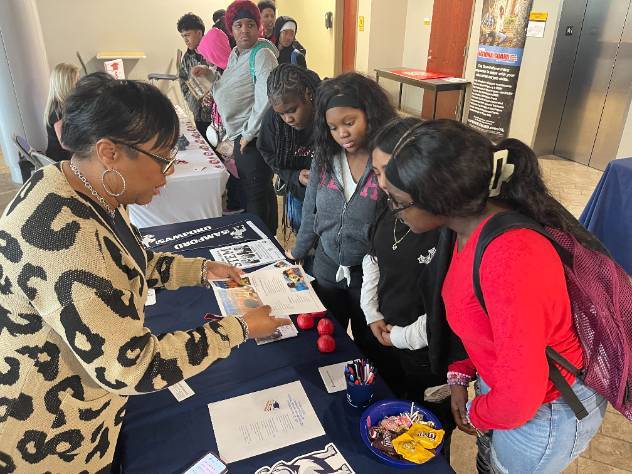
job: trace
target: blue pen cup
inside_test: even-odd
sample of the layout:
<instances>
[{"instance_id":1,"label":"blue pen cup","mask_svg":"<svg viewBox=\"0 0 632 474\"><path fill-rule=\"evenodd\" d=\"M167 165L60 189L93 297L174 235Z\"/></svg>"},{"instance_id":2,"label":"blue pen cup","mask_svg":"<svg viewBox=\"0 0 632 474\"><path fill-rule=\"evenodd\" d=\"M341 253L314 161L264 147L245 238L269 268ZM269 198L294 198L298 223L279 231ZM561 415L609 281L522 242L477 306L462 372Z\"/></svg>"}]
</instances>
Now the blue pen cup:
<instances>
[{"instance_id":1,"label":"blue pen cup","mask_svg":"<svg viewBox=\"0 0 632 474\"><path fill-rule=\"evenodd\" d=\"M350 405L356 408L363 408L368 406L371 402L373 398L374 394L374 383L370 384L360 384L356 385L352 383L347 380L347 400Z\"/></svg>"}]
</instances>

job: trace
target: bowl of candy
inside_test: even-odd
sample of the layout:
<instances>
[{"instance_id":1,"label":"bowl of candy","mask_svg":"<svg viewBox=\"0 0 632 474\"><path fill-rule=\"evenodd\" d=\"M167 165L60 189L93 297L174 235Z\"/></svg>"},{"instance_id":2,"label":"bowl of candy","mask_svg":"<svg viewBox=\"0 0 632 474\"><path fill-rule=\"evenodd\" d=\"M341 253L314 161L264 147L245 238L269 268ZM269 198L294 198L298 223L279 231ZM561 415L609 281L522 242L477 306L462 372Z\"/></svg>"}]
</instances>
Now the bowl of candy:
<instances>
[{"instance_id":1,"label":"bowl of candy","mask_svg":"<svg viewBox=\"0 0 632 474\"><path fill-rule=\"evenodd\" d=\"M392 399L388 399L373 404L364 411L360 420L360 432L362 440L375 456L388 465L403 468L411 468L433 459L435 455L440 453L443 443L444 431L438 418L430 411L422 406L407 401Z\"/></svg>"}]
</instances>

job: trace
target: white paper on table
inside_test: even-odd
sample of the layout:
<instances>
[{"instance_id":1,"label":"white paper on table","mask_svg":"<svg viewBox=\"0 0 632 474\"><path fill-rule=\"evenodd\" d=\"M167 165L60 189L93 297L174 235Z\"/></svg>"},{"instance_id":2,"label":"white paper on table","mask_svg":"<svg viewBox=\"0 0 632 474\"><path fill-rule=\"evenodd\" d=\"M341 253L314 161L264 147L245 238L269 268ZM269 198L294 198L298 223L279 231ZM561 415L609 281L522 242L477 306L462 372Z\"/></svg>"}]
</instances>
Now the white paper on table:
<instances>
[{"instance_id":1,"label":"white paper on table","mask_svg":"<svg viewBox=\"0 0 632 474\"><path fill-rule=\"evenodd\" d=\"M212 249L210 251L212 258L216 261L224 262L235 266L244 269L276 262L285 258L274 243L269 239L262 239L255 241L241 243L229 246Z\"/></svg>"},{"instance_id":2,"label":"white paper on table","mask_svg":"<svg viewBox=\"0 0 632 474\"><path fill-rule=\"evenodd\" d=\"M168 388L174 396L178 402L180 402L194 395L195 393L187 383L185 380L183 380L169 387Z\"/></svg>"},{"instance_id":3,"label":"white paper on table","mask_svg":"<svg viewBox=\"0 0 632 474\"><path fill-rule=\"evenodd\" d=\"M247 274L262 304L271 306L273 314L277 316L285 316L293 314L320 312L327 310L319 299L301 266L281 267L283 268L271 267Z\"/></svg>"},{"instance_id":4,"label":"white paper on table","mask_svg":"<svg viewBox=\"0 0 632 474\"><path fill-rule=\"evenodd\" d=\"M300 266L303 270L304 273L308 280L308 281L312 282L316 279L315 278L304 271L303 267L300 265L293 264L284 259L270 264L257 271L258 271L272 267L280 268L284 268L294 266Z\"/></svg>"},{"instance_id":5,"label":"white paper on table","mask_svg":"<svg viewBox=\"0 0 632 474\"><path fill-rule=\"evenodd\" d=\"M290 383L217 402L211 403L208 406L218 450L222 459L227 463L234 462L324 435L325 432L300 382L296 381Z\"/></svg>"},{"instance_id":6,"label":"white paper on table","mask_svg":"<svg viewBox=\"0 0 632 474\"><path fill-rule=\"evenodd\" d=\"M274 333L270 336L261 338L255 338L256 344L259 345L264 345L269 343L278 341L289 338L295 337L298 335L298 331L292 322L291 324L282 326L276 329Z\"/></svg>"},{"instance_id":7,"label":"white paper on table","mask_svg":"<svg viewBox=\"0 0 632 474\"><path fill-rule=\"evenodd\" d=\"M155 289L151 288L149 289L148 289L146 301L145 306L155 305L156 301L156 296Z\"/></svg>"},{"instance_id":8,"label":"white paper on table","mask_svg":"<svg viewBox=\"0 0 632 474\"><path fill-rule=\"evenodd\" d=\"M466 79L462 78L452 77L441 78L445 81L448 82L456 83L467 82Z\"/></svg>"},{"instance_id":9,"label":"white paper on table","mask_svg":"<svg viewBox=\"0 0 632 474\"><path fill-rule=\"evenodd\" d=\"M346 382L344 374L344 369L351 361L342 362L317 368L324 383L326 389L328 393L333 393L347 389L346 388Z\"/></svg>"}]
</instances>

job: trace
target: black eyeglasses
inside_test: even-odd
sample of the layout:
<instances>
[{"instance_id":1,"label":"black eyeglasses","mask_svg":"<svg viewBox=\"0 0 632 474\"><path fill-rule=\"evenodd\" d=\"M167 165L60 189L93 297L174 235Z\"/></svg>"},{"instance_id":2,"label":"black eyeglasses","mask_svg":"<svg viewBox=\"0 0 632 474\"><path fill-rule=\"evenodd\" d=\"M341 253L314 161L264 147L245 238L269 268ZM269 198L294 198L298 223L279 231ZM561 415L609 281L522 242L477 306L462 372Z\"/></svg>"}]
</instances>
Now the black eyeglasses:
<instances>
[{"instance_id":1,"label":"black eyeglasses","mask_svg":"<svg viewBox=\"0 0 632 474\"><path fill-rule=\"evenodd\" d=\"M176 160L176 156L178 152L177 147L172 150L168 159L153 153L149 152L138 147L133 145L125 144L124 145L136 151L144 154L152 158L159 163L163 165L161 171L165 176L174 165Z\"/></svg>"},{"instance_id":2,"label":"black eyeglasses","mask_svg":"<svg viewBox=\"0 0 632 474\"><path fill-rule=\"evenodd\" d=\"M391 197L389 196L387 199L387 203L390 210L394 215L397 215L403 211L411 207L415 206L415 203L411 201L410 203L404 204L399 203Z\"/></svg>"}]
</instances>

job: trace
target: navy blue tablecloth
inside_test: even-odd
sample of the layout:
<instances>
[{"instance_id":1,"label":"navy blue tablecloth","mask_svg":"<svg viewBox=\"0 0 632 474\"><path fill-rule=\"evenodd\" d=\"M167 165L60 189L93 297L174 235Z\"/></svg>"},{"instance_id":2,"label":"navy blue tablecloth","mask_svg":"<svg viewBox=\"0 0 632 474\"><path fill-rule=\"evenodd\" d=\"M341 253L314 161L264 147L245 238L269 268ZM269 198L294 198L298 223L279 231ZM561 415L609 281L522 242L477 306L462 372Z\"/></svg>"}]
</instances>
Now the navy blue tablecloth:
<instances>
[{"instance_id":1,"label":"navy blue tablecloth","mask_svg":"<svg viewBox=\"0 0 632 474\"><path fill-rule=\"evenodd\" d=\"M632 274L632 158L613 160L608 164L604 173L580 218L580 222L591 232L600 239L612 256L625 270L628 274Z\"/></svg>"},{"instance_id":2,"label":"navy blue tablecloth","mask_svg":"<svg viewBox=\"0 0 632 474\"><path fill-rule=\"evenodd\" d=\"M317 368L359 357L359 352L342 327L335 322L336 352L321 355L316 346L317 334L315 330L301 331L297 337L261 346L250 340L234 350L227 359L218 361L201 374L187 380L195 395L179 403L168 390L129 398L126 414L117 447L117 459L126 473L156 473L181 472L209 451L218 452L207 404L298 380L304 388L327 435L243 460L229 465L229 473L251 473L265 465L270 466L280 460L290 460L300 455L323 448L332 441L357 473L384 473L401 471L381 463L362 442L359 433L359 420L362 411L347 404L345 391L332 394L327 393ZM176 291L158 290L156 304L146 308L146 324L154 333L193 328L202 324L204 313L220 311L211 290L201 288L184 288ZM146 231L158 238L179 233L205 225L224 226L249 219L263 230L264 226L257 217L240 215L151 228ZM430 462L413 468L411 472L448 473L453 471L440 455ZM393 397L390 389L378 379L375 400ZM184 252L186 256L209 256L208 248Z\"/></svg>"}]
</instances>

